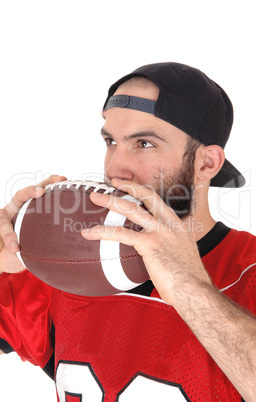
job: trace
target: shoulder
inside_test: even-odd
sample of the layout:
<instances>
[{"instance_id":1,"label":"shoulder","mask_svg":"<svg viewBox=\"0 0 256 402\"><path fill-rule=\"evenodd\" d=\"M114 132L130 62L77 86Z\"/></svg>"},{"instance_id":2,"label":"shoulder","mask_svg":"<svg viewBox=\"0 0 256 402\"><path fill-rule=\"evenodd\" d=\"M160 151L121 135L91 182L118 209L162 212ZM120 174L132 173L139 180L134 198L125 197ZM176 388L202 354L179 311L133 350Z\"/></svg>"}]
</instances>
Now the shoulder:
<instances>
[{"instance_id":1,"label":"shoulder","mask_svg":"<svg viewBox=\"0 0 256 402\"><path fill-rule=\"evenodd\" d=\"M231 229L224 239L202 259L215 285L221 289L236 281L242 274L251 270L250 275L255 271L256 273L256 237L250 233L233 229Z\"/></svg>"},{"instance_id":2,"label":"shoulder","mask_svg":"<svg viewBox=\"0 0 256 402\"><path fill-rule=\"evenodd\" d=\"M232 229L224 240L224 246L227 253L228 253L234 257L242 263L243 261L246 262L250 261L252 262L256 262L256 236L248 232Z\"/></svg>"},{"instance_id":3,"label":"shoulder","mask_svg":"<svg viewBox=\"0 0 256 402\"><path fill-rule=\"evenodd\" d=\"M0 276L0 315L6 319L7 316L11 317L15 317L15 321L17 325L19 324L24 325L23 321L25 317L32 322L34 318L40 315L42 311L48 311L50 314L51 308L51 300L53 289L49 286L38 279L28 271L26 270L16 274L2 273Z\"/></svg>"},{"instance_id":4,"label":"shoulder","mask_svg":"<svg viewBox=\"0 0 256 402\"><path fill-rule=\"evenodd\" d=\"M27 360L42 367L46 365L52 353L52 349L50 336L51 320L51 302L52 288L39 280L28 271L26 270L16 274L10 274L4 273L0 275L0 336L4 341L4 351L15 350L23 360Z\"/></svg>"},{"instance_id":5,"label":"shoulder","mask_svg":"<svg viewBox=\"0 0 256 402\"><path fill-rule=\"evenodd\" d=\"M254 261L256 258L256 237L252 234L248 232L231 229L221 242L208 253L203 259L209 262L214 259L221 259L225 257L241 262L242 261Z\"/></svg>"},{"instance_id":6,"label":"shoulder","mask_svg":"<svg viewBox=\"0 0 256 402\"><path fill-rule=\"evenodd\" d=\"M52 292L52 288L43 282L38 279L27 270L25 270L19 273L12 274L6 273L2 273L0 276L0 302L3 297L8 297L8 295L13 298L17 297L26 298L32 298L39 294L42 295L46 299L50 297Z\"/></svg>"}]
</instances>

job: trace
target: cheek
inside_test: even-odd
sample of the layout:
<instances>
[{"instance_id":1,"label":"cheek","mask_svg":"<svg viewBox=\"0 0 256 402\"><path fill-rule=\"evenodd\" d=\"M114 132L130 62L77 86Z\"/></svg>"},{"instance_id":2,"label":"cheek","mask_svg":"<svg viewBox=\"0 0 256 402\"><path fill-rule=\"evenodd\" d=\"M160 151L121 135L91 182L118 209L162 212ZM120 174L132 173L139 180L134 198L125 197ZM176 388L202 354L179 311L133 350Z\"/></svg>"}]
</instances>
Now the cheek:
<instances>
[{"instance_id":1,"label":"cheek","mask_svg":"<svg viewBox=\"0 0 256 402\"><path fill-rule=\"evenodd\" d=\"M111 159L109 153L110 152L106 152L105 154L104 163L104 170L106 170L106 166L108 166Z\"/></svg>"},{"instance_id":2,"label":"cheek","mask_svg":"<svg viewBox=\"0 0 256 402\"><path fill-rule=\"evenodd\" d=\"M115 148L114 147L112 148L110 147L106 149L106 151L104 161L104 166L105 170L109 168L109 167L113 165L113 163L117 163L118 161L118 160L117 156L115 152Z\"/></svg>"},{"instance_id":3,"label":"cheek","mask_svg":"<svg viewBox=\"0 0 256 402\"><path fill-rule=\"evenodd\" d=\"M159 165L155 166L149 170L148 175L151 178L150 183L154 186L152 187L163 185L163 183L167 181L167 182L172 181L172 179L178 175L182 166L177 167L170 163L168 164Z\"/></svg>"},{"instance_id":4,"label":"cheek","mask_svg":"<svg viewBox=\"0 0 256 402\"><path fill-rule=\"evenodd\" d=\"M140 184L145 185L147 184L150 185L154 183L155 175L157 168L155 168L151 165L147 163L145 164L144 164L141 163L136 166L133 166L134 172L134 181Z\"/></svg>"}]
</instances>

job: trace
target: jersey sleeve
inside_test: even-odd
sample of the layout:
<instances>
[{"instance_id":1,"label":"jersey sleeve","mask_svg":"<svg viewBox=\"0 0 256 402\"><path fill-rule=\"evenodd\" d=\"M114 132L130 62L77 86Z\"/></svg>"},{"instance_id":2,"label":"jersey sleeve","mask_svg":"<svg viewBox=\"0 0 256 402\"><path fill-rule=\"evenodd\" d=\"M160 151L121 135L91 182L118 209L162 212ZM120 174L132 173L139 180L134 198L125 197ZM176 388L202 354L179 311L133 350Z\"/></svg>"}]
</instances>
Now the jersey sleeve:
<instances>
[{"instance_id":1,"label":"jersey sleeve","mask_svg":"<svg viewBox=\"0 0 256 402\"><path fill-rule=\"evenodd\" d=\"M10 274L4 273L0 275L0 336L10 348L6 347L6 352L12 349L18 353L22 360L26 360L43 368L52 356L53 349L51 339L51 326L52 322L51 315L51 300L52 288L39 280L28 271L25 270L17 274Z\"/></svg>"},{"instance_id":2,"label":"jersey sleeve","mask_svg":"<svg viewBox=\"0 0 256 402\"><path fill-rule=\"evenodd\" d=\"M221 292L227 296L243 308L250 311L254 315L256 315L256 295L255 291L256 285L256 237L249 233L232 229L222 242L205 257L202 260L206 267L211 277L213 282Z\"/></svg>"}]
</instances>

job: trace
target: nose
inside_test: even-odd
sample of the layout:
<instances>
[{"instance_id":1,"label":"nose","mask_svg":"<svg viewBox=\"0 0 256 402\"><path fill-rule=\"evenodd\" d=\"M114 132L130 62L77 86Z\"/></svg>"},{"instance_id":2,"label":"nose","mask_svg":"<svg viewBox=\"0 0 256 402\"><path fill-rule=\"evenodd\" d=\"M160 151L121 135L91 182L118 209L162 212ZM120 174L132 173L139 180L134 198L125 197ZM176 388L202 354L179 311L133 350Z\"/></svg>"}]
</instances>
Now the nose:
<instances>
[{"instance_id":1,"label":"nose","mask_svg":"<svg viewBox=\"0 0 256 402\"><path fill-rule=\"evenodd\" d=\"M107 153L105 159L105 174L108 179L111 180L115 178L126 180L133 180L134 176L133 172L133 168L131 158L124 152L119 151L121 150L116 149L111 155Z\"/></svg>"}]
</instances>

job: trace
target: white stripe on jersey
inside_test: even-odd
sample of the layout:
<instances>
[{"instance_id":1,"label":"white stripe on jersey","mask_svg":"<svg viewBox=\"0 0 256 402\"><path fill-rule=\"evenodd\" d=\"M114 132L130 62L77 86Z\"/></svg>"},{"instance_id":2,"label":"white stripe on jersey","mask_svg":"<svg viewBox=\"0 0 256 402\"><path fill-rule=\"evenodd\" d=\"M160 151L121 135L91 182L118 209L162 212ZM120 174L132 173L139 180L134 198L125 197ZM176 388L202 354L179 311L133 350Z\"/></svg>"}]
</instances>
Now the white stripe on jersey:
<instances>
[{"instance_id":1,"label":"white stripe on jersey","mask_svg":"<svg viewBox=\"0 0 256 402\"><path fill-rule=\"evenodd\" d=\"M244 274L250 269L254 266L256 266L256 263L253 264L249 266L243 271L242 272L240 276L237 281L236 281L233 283L229 285L224 288L220 289L220 292L222 292L228 289L238 283L241 279Z\"/></svg>"},{"instance_id":2,"label":"white stripe on jersey","mask_svg":"<svg viewBox=\"0 0 256 402\"><path fill-rule=\"evenodd\" d=\"M119 293L113 296L130 296L142 298L150 300L152 300L164 303L165 304L169 304L167 303L161 299L154 297L146 296L137 294L127 293ZM236 281L229 285L224 288L218 290L221 292L223 292L230 288L239 282L245 273L250 269L255 266L256 266L256 263L255 263L245 268L247 269L243 270L240 276Z\"/></svg>"},{"instance_id":3,"label":"white stripe on jersey","mask_svg":"<svg viewBox=\"0 0 256 402\"><path fill-rule=\"evenodd\" d=\"M155 297L147 296L138 294L130 293L125 293L121 292L123 293L119 293L112 295L116 297L117 296L131 296L137 298L145 299L153 301L155 301L168 305L168 303L167 303L163 300L159 298Z\"/></svg>"}]
</instances>

